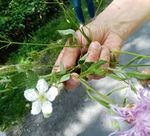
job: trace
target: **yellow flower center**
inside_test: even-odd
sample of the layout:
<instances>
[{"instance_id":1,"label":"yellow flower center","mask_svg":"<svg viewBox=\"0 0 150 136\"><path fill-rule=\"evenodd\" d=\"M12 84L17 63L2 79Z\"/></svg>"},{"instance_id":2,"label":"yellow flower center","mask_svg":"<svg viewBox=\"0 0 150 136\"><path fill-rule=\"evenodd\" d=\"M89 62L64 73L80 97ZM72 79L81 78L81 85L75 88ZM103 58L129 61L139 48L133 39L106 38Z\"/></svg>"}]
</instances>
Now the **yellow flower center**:
<instances>
[{"instance_id":1,"label":"yellow flower center","mask_svg":"<svg viewBox=\"0 0 150 136\"><path fill-rule=\"evenodd\" d=\"M44 94L40 94L42 95L39 95L39 101L44 102L46 100L46 96Z\"/></svg>"}]
</instances>

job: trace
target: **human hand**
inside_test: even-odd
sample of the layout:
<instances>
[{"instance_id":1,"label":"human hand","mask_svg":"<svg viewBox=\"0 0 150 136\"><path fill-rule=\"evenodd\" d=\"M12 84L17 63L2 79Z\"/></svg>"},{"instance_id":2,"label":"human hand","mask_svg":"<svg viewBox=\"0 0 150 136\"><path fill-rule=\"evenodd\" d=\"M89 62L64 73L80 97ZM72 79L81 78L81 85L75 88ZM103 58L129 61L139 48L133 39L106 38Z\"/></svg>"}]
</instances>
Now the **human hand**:
<instances>
[{"instance_id":1,"label":"human hand","mask_svg":"<svg viewBox=\"0 0 150 136\"><path fill-rule=\"evenodd\" d=\"M81 54L88 53L88 58L84 61L89 62L96 62L99 60L104 60L107 62L104 66L104 67L108 67L109 66L110 58L110 52L114 50L120 50L123 41L145 20L146 16L145 14L141 13L137 7L142 5L139 1L139 5L133 10L132 14L128 14L128 12L127 12L131 7L131 5L128 5L131 1L128 2L124 1L121 3L116 1L112 2L97 18L90 23L83 27L82 28L84 32L92 41L93 42L89 43L88 42L82 33L78 30L76 33L76 38L78 42L78 45L82 45L82 48L76 47L78 48L71 48L67 47L69 44L69 40L66 44L66 45L59 55L54 67L53 70L54 71L58 72L60 68L59 67L61 61L64 65L66 69L70 68L76 65L76 63ZM73 74L70 80L66 81L65 84L66 88L70 90L73 89L78 86L80 82L77 78L77 74ZM99 77L100 76L90 75L89 79L98 79ZM141 16L134 16L136 15L138 11ZM88 49L87 46L88 44L90 44Z\"/></svg>"},{"instance_id":2,"label":"human hand","mask_svg":"<svg viewBox=\"0 0 150 136\"><path fill-rule=\"evenodd\" d=\"M89 46L89 48L86 46L88 43L84 36L82 34L79 30L76 33L76 38L78 42L79 45L82 45L82 48L72 48L66 47L69 45L69 41L68 40L64 48L59 55L57 60L53 69L53 71L58 72L60 69L59 64L62 62L65 68L68 69L76 65L76 63L81 54L88 53L88 56L86 60L84 61L89 62L96 62L99 60L104 60L108 62L102 67L107 67L109 66L110 58L110 51L117 50L119 50L121 46L122 42L121 38L117 35L114 33L109 33L110 29L109 28L106 32L106 26L103 26L99 27L99 23L94 21L83 27L83 29L86 35L92 39L92 41ZM80 82L79 82L77 78L77 74L73 74L71 79L65 82L65 85L67 89L71 90L78 86ZM99 76L97 75L89 75L89 79L99 79Z\"/></svg>"}]
</instances>

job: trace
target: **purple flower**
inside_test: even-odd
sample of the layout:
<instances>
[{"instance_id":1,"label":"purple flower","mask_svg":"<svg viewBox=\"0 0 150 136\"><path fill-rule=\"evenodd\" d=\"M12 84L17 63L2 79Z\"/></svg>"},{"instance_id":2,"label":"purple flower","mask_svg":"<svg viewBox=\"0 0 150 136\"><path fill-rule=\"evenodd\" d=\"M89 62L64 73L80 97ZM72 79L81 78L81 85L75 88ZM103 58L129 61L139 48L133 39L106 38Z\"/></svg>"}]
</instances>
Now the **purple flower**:
<instances>
[{"instance_id":1,"label":"purple flower","mask_svg":"<svg viewBox=\"0 0 150 136\"><path fill-rule=\"evenodd\" d=\"M117 106L111 106L113 110L117 113L122 120L127 122L127 123L131 125L131 128L125 131L119 132L115 132L110 134L109 136L115 136L113 135L120 136L150 136L150 88L141 88L143 89L139 89L139 101L135 104L130 105L126 107L121 108Z\"/></svg>"},{"instance_id":2,"label":"purple flower","mask_svg":"<svg viewBox=\"0 0 150 136\"><path fill-rule=\"evenodd\" d=\"M140 88L138 92L140 96L140 101L143 102L150 103L150 87L145 87L147 88Z\"/></svg>"}]
</instances>

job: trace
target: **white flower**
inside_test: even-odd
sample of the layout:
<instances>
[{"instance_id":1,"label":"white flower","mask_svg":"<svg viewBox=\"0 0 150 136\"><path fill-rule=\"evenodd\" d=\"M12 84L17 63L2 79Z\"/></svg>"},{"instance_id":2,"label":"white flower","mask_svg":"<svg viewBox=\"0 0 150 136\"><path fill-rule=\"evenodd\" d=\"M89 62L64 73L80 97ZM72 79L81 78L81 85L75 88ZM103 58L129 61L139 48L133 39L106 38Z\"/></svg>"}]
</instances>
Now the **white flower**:
<instances>
[{"instance_id":1,"label":"white flower","mask_svg":"<svg viewBox=\"0 0 150 136\"><path fill-rule=\"evenodd\" d=\"M42 111L43 114L45 118L49 117L52 112L53 108L52 109L52 104L51 102L55 100L55 99L58 94L59 90L54 86L53 86L49 88L48 83L43 79L39 79L41 80L38 80L36 87L36 89L28 89L24 91L24 96L27 100L32 102L32 107L31 114L36 115L40 113Z\"/></svg>"}]
</instances>

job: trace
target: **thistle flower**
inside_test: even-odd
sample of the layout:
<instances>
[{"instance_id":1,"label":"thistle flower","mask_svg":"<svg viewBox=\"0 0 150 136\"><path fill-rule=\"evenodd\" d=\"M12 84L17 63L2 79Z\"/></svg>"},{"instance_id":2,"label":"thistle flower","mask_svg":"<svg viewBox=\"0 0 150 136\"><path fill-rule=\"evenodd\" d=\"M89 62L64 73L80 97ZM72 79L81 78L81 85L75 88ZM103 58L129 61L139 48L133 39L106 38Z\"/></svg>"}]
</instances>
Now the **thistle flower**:
<instances>
[{"instance_id":1,"label":"thistle flower","mask_svg":"<svg viewBox=\"0 0 150 136\"><path fill-rule=\"evenodd\" d=\"M53 86L49 88L48 83L43 79L39 79L41 80L38 80L36 87L36 89L28 89L24 91L24 96L27 100L32 102L32 107L31 114L36 115L40 113L42 111L43 114L45 118L49 117L52 112L53 108L52 109L52 104L51 102L55 100L55 99L58 94L59 90L54 86Z\"/></svg>"},{"instance_id":2,"label":"thistle flower","mask_svg":"<svg viewBox=\"0 0 150 136\"><path fill-rule=\"evenodd\" d=\"M150 103L150 87L146 87L144 88L140 88L138 92L139 94L140 102L145 103L143 102Z\"/></svg>"},{"instance_id":3,"label":"thistle flower","mask_svg":"<svg viewBox=\"0 0 150 136\"><path fill-rule=\"evenodd\" d=\"M150 88L143 88L139 89L139 100L136 104L121 108L117 106L111 105L112 109L119 115L119 119L123 119L121 120L128 122L131 126L131 128L125 131L119 132L115 132L110 134L109 136L114 136L112 135L121 136L150 136L150 96Z\"/></svg>"}]
</instances>

